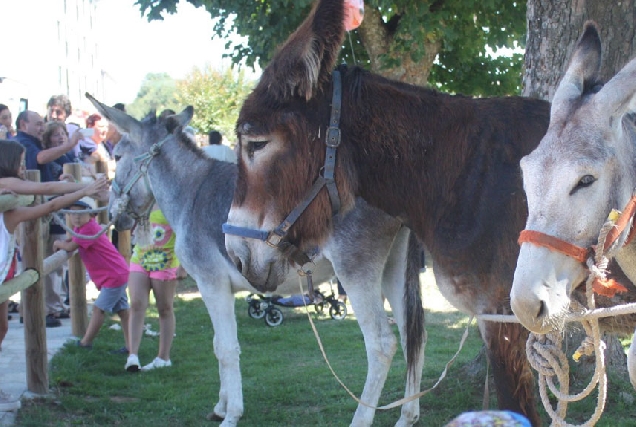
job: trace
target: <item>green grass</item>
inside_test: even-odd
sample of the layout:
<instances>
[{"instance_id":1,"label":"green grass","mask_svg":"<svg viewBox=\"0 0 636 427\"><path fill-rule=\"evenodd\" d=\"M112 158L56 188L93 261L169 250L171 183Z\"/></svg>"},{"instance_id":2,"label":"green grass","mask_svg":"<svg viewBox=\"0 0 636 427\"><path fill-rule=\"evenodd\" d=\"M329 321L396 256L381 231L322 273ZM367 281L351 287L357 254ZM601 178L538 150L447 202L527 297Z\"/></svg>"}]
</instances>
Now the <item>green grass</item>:
<instances>
[{"instance_id":1,"label":"green grass","mask_svg":"<svg viewBox=\"0 0 636 427\"><path fill-rule=\"evenodd\" d=\"M219 385L217 361L213 353L211 323L201 299L176 298L177 331L172 350L173 368L145 373L131 374L124 371L125 355L108 355L108 350L121 347L121 333L107 328L113 321L104 326L90 351L71 346L62 349L52 360L50 374L52 397L24 403L17 420L18 426L213 426L219 424L205 419L217 401ZM248 318L246 300L237 297L236 308L238 323L245 408L240 426L348 426L357 405L332 376L323 360L306 315L302 309L283 309L285 319L281 326L272 329L262 321ZM422 415L421 426L441 426L463 411L478 410L482 405L484 376L468 376L466 368L479 352L481 344L476 327L471 325L470 335L459 357L440 386L420 400ZM350 314L344 321L334 321L324 315L317 315L310 309L331 364L347 386L359 396L366 374L366 360L363 339L354 316ZM459 312L427 312L428 340L422 390L434 384L446 363L455 352L468 319ZM610 378L610 392L606 411L598 426L636 426L636 405L627 405L619 395L620 391L635 395L626 378ZM402 397L406 365L399 352L394 359L380 404L387 404ZM140 362L149 363L157 353L158 338L144 337L140 351ZM575 412L571 421L584 421L593 411L595 399L588 399L585 403L571 406ZM377 412L374 426L391 426L399 417L399 408ZM148 322L158 331L157 313L149 309ZM491 407L496 407L495 397L491 392Z\"/></svg>"}]
</instances>

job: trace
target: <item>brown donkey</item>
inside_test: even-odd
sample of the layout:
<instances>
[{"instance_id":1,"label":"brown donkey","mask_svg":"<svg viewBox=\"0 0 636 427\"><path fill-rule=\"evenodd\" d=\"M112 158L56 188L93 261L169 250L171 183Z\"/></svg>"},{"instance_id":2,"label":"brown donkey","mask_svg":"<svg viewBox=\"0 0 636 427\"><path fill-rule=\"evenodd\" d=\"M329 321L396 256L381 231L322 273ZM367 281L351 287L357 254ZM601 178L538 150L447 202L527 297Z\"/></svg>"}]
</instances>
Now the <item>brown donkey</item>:
<instances>
[{"instance_id":1,"label":"brown donkey","mask_svg":"<svg viewBox=\"0 0 636 427\"><path fill-rule=\"evenodd\" d=\"M323 0L318 2L310 15L281 48L265 70L260 81L241 109L237 130L239 138L239 174L234 200L229 214L226 241L228 252L245 277L261 286L275 286L288 269L288 256L322 244L331 231L334 211L345 216L358 196L407 224L432 253L437 283L444 296L462 311L474 314L491 313L510 314L509 296L518 252L517 237L523 228L527 214L518 161L536 147L549 126L549 103L520 97L479 99L450 95L385 79L356 67L340 66L332 73L344 36L342 0ZM478 322L491 362L500 407L527 415L535 426L541 424L536 409L533 375L525 356L526 329L517 324ZM356 417L351 425L370 425L372 418ZM245 231L260 230L263 242ZM351 247L351 263L359 249ZM331 186L334 169L337 191Z\"/></svg>"}]
</instances>

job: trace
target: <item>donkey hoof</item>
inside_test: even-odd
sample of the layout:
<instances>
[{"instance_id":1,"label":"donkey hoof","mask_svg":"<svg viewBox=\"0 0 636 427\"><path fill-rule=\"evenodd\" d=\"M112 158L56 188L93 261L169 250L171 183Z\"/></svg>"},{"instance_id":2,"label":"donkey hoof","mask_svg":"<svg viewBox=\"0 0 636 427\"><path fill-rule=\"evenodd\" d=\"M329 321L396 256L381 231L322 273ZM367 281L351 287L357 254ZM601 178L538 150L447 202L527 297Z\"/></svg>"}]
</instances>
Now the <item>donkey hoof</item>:
<instances>
[{"instance_id":1,"label":"donkey hoof","mask_svg":"<svg viewBox=\"0 0 636 427\"><path fill-rule=\"evenodd\" d=\"M207 420L210 421L223 421L225 417L221 415L219 415L213 411L214 412L210 412L206 417Z\"/></svg>"}]
</instances>

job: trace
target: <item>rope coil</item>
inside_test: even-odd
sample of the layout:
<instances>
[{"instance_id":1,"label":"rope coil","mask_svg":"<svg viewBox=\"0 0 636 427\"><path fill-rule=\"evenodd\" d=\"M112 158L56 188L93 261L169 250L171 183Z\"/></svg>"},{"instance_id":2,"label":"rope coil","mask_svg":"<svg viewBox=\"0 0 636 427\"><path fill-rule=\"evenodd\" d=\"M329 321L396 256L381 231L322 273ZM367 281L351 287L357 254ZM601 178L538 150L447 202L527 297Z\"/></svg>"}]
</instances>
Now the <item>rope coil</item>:
<instances>
[{"instance_id":1,"label":"rope coil","mask_svg":"<svg viewBox=\"0 0 636 427\"><path fill-rule=\"evenodd\" d=\"M615 228L615 221L610 217L600 230L597 244L594 250L594 254L587 259L586 263L590 273L586 282L586 290L587 307L582 315L577 316L587 335L573 355L573 359L577 362L581 355L595 356L595 368L593 376L586 388L576 394L570 394L569 387L569 366L567 358L562 349L562 336L558 331L543 335L530 334L526 347L527 356L531 365L539 374L539 386L541 399L544 407L552 420L552 427L587 427L594 426L600 418L605 407L607 391L607 377L604 353L606 346L601 337L598 316L588 316L588 313L595 312L596 308L593 286L596 280L606 281L608 263L612 252L618 248L617 243L612 244L605 252L605 244L608 234ZM588 396L598 386L597 404L594 412L585 423L578 425L566 423L567 403L579 401ZM558 400L556 411L552 406L547 392L548 388ZM570 316L566 321L571 321L574 316ZM555 376L560 388L555 385Z\"/></svg>"},{"instance_id":2,"label":"rope coil","mask_svg":"<svg viewBox=\"0 0 636 427\"><path fill-rule=\"evenodd\" d=\"M98 213L109 208L107 206L95 209L70 210L62 209L52 214L51 218L67 232L74 237L86 240L95 240L108 231L115 223L118 217L125 212L129 197L128 195L124 195L113 202L113 210L115 214L109 222L108 224L102 226L102 229L97 233L93 235L85 235L77 233L74 230L67 226L66 221L60 215L71 213Z\"/></svg>"}]
</instances>

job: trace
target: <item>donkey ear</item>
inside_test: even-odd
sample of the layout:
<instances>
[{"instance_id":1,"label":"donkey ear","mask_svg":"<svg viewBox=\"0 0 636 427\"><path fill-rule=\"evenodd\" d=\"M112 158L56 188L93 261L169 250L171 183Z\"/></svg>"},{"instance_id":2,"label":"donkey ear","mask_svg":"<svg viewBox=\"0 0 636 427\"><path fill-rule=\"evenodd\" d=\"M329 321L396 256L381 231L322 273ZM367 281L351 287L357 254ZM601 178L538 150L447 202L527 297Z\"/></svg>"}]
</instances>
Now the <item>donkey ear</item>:
<instances>
[{"instance_id":1,"label":"donkey ear","mask_svg":"<svg viewBox=\"0 0 636 427\"><path fill-rule=\"evenodd\" d=\"M91 102L102 116L114 124L121 133L130 133L135 129L140 126L140 123L135 119L124 112L118 109L107 106L100 102L87 92L85 95Z\"/></svg>"},{"instance_id":2,"label":"donkey ear","mask_svg":"<svg viewBox=\"0 0 636 427\"><path fill-rule=\"evenodd\" d=\"M579 99L587 89L597 84L599 77L601 62L601 42L597 24L592 21L587 21L584 26L583 33L578 41L566 72L557 88L552 101L551 116L551 121L563 119L567 116L572 105L572 101Z\"/></svg>"},{"instance_id":3,"label":"donkey ear","mask_svg":"<svg viewBox=\"0 0 636 427\"><path fill-rule=\"evenodd\" d=\"M193 116L193 106L188 106L180 113L176 115L169 116L166 120L166 128L169 133L173 133L175 129L176 129L180 126L182 127L187 125L191 120Z\"/></svg>"},{"instance_id":4,"label":"donkey ear","mask_svg":"<svg viewBox=\"0 0 636 427\"><path fill-rule=\"evenodd\" d=\"M301 25L288 39L278 51L264 71L257 88L266 91L279 102L287 101L297 96L309 100L329 78L338 56L345 35L344 18L344 0L320 0L313 8L310 14Z\"/></svg>"},{"instance_id":5,"label":"donkey ear","mask_svg":"<svg viewBox=\"0 0 636 427\"><path fill-rule=\"evenodd\" d=\"M634 58L602 88L595 97L594 101L599 106L598 110L610 116L621 116L627 113L636 112L636 58Z\"/></svg>"}]
</instances>

